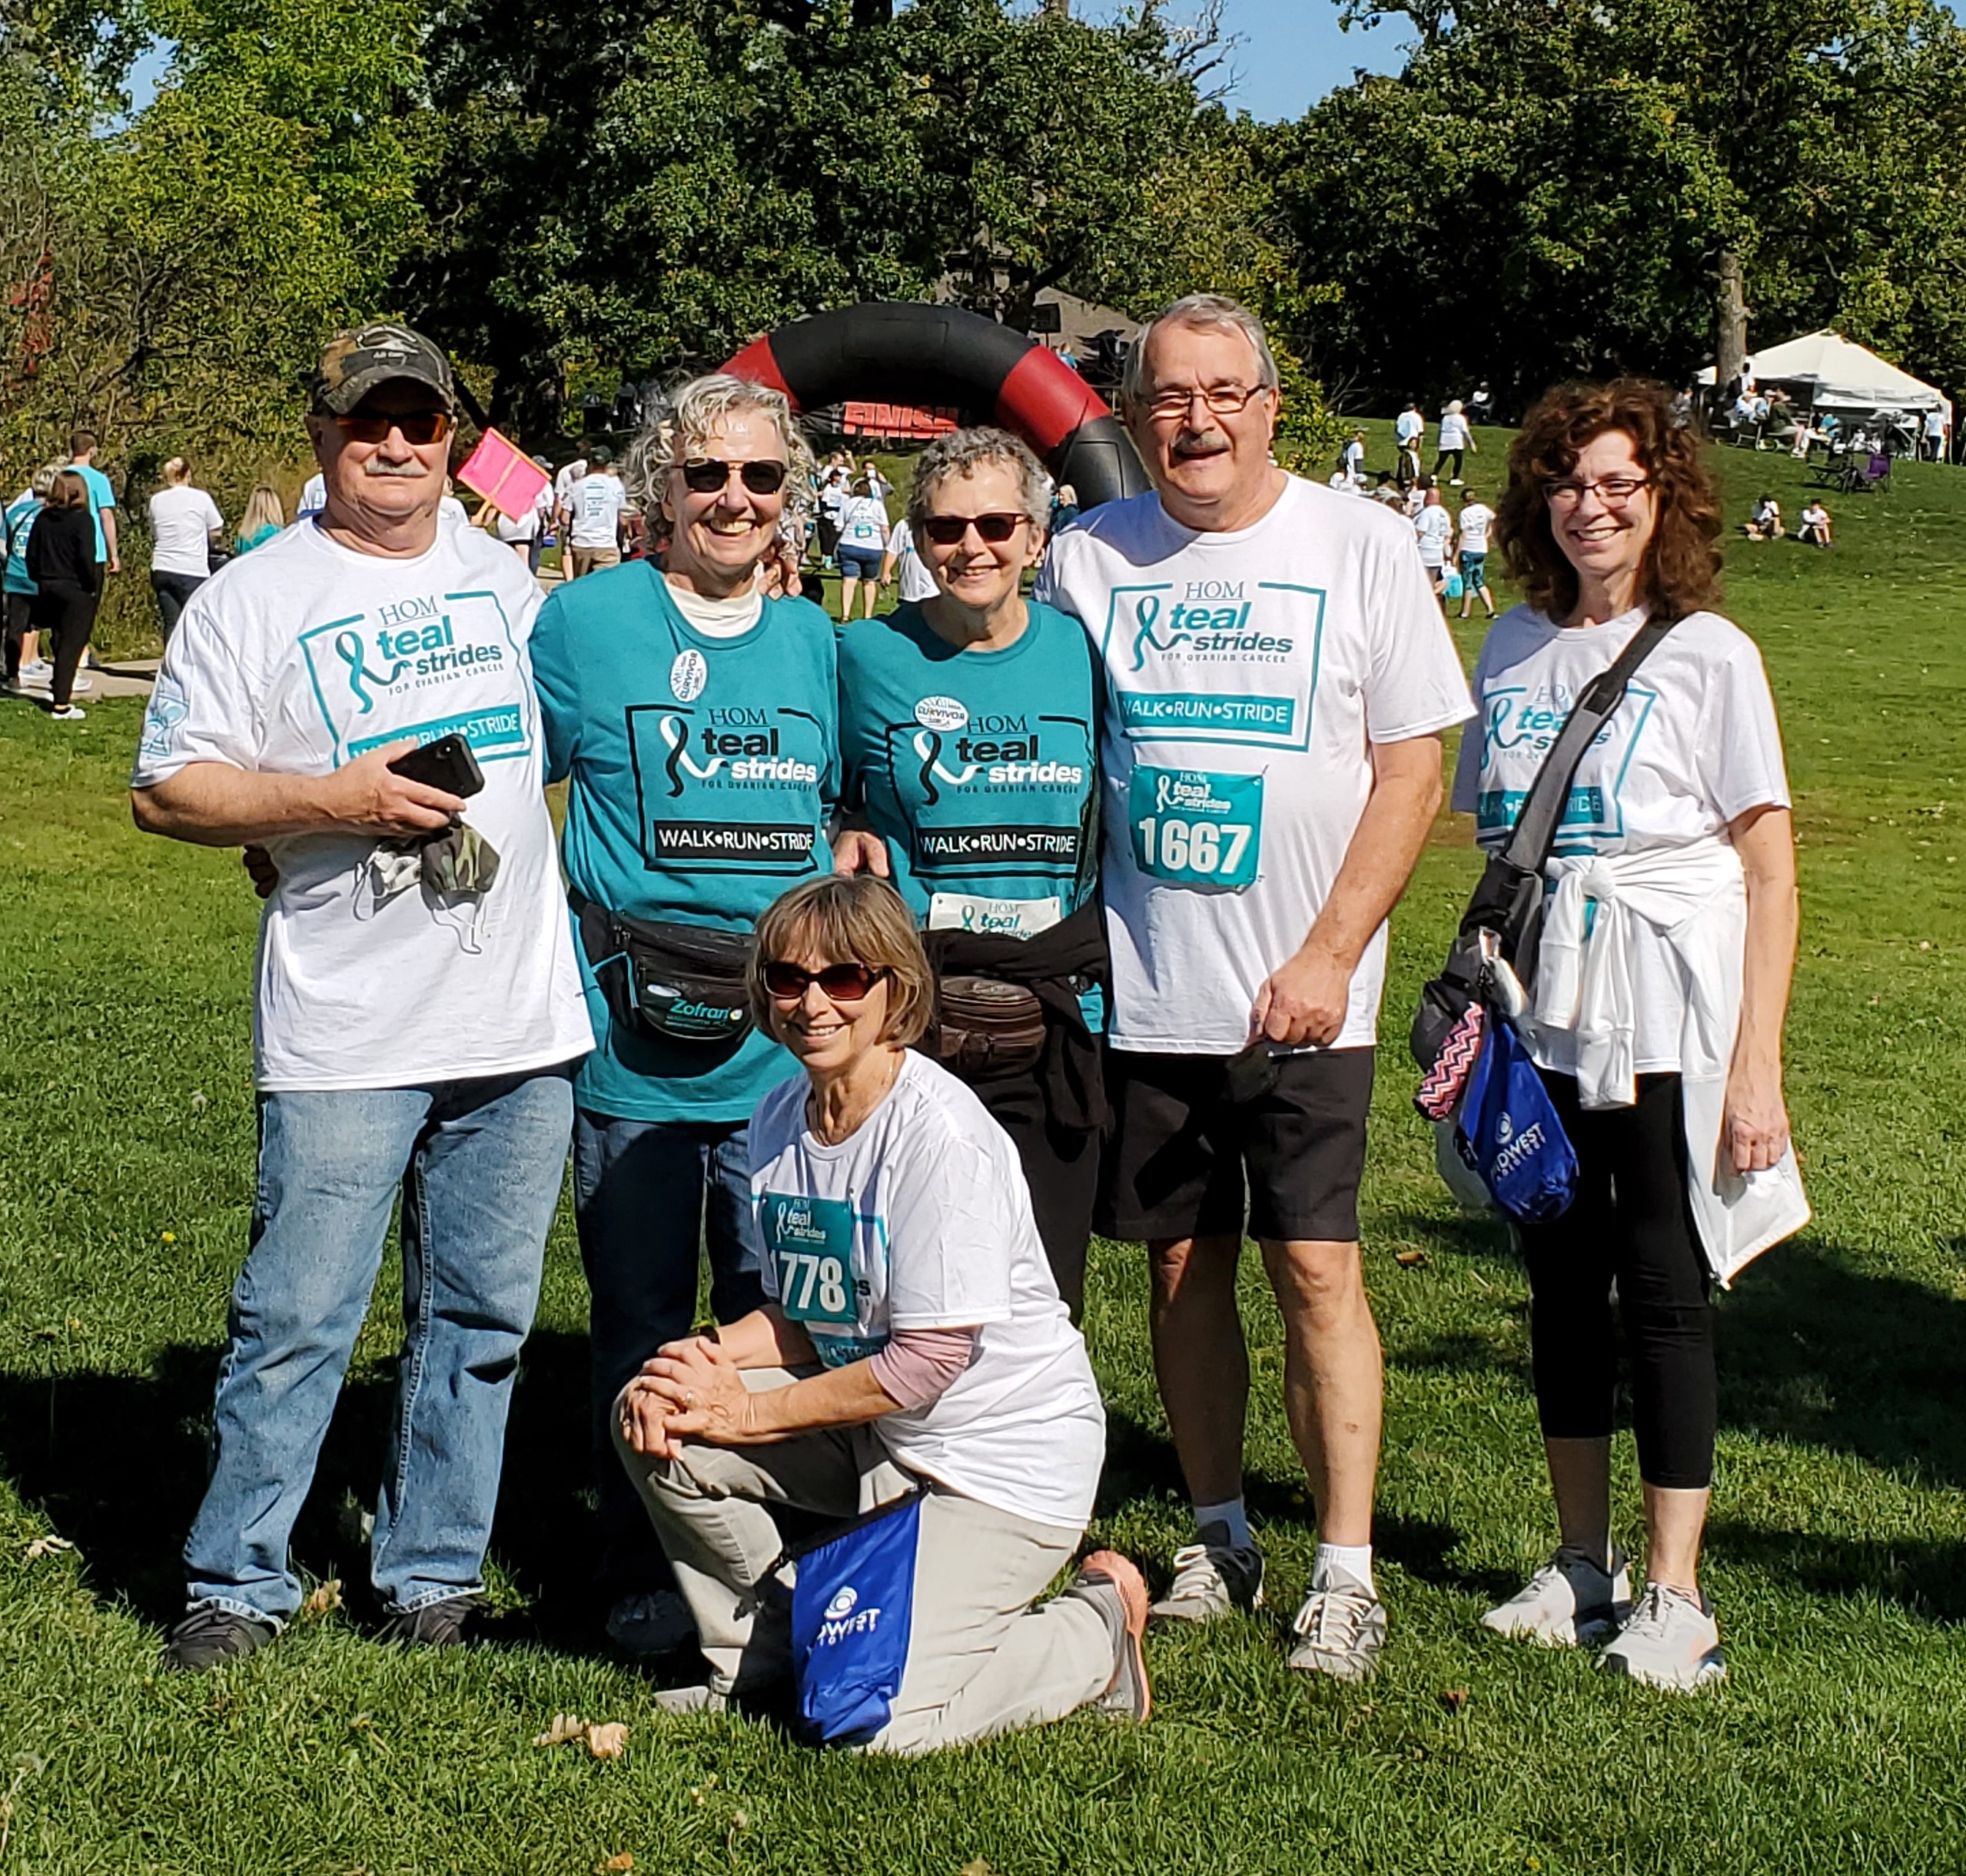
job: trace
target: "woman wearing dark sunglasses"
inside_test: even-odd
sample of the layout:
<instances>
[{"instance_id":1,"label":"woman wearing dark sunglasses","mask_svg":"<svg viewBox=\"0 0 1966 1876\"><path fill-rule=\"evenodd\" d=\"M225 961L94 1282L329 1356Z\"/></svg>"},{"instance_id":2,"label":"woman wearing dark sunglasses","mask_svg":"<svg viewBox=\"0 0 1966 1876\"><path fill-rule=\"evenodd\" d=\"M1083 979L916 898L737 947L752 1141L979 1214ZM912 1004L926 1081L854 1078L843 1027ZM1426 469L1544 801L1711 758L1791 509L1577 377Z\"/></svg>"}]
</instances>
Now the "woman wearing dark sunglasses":
<instances>
[{"instance_id":1,"label":"woman wearing dark sunglasses","mask_svg":"<svg viewBox=\"0 0 1966 1876\"><path fill-rule=\"evenodd\" d=\"M891 878L922 927L942 990L930 1047L968 1081L1017 1144L1053 1273L1076 1319L1081 1307L1105 1109L1097 1039L1104 1024L1107 951L1098 901L1094 679L1086 633L1073 618L1022 596L1022 578L1042 555L1050 494L1040 465L1024 443L1004 431L979 427L938 439L918 460L908 523L938 589L934 596L846 629L839 648L844 800L864 825L835 840L836 865Z\"/></svg>"},{"instance_id":2,"label":"woman wearing dark sunglasses","mask_svg":"<svg viewBox=\"0 0 1966 1876\"><path fill-rule=\"evenodd\" d=\"M823 828L837 789L835 635L816 606L761 591L759 567L775 551L789 491L808 487L811 455L782 393L719 374L684 384L628 455L631 493L668 542L663 563L636 560L559 588L543 609L531 646L552 777L570 779L563 848L599 1044L580 1073L573 1158L576 1222L591 1297L592 1379L610 1635L633 1653L659 1654L688 1638L688 1616L607 1441L610 1403L651 1349L684 1334L695 1317L700 1243L708 1247L716 1313L740 1316L762 1296L747 1180L746 1123L759 1097L786 1071L783 1054L746 1016L742 971L752 921L789 883L830 868Z\"/></svg>"},{"instance_id":3,"label":"woman wearing dark sunglasses","mask_svg":"<svg viewBox=\"0 0 1966 1876\"><path fill-rule=\"evenodd\" d=\"M772 1506L842 1519L921 1490L906 1665L872 1750L915 1754L1055 1718L1094 1702L1118 1716L1145 1720L1151 1705L1141 1649L1147 1593L1137 1568L1111 1551L1089 1556L1063 1595L1031 1606L1083 1537L1104 1454L1104 1416L1088 1356L1048 1267L1013 1148L970 1090L910 1048L930 1021L935 987L912 917L888 885L866 877L818 880L790 891L759 921L751 1007L805 1071L769 1092L750 1123L751 1190L766 1250L765 1303L709 1334L670 1343L622 1391L614 1421L621 1456L676 1567L710 1670L707 1684L657 1697L667 1711L716 1711L783 1678L791 1665L783 1601L757 1592L783 1548Z\"/></svg>"}]
</instances>

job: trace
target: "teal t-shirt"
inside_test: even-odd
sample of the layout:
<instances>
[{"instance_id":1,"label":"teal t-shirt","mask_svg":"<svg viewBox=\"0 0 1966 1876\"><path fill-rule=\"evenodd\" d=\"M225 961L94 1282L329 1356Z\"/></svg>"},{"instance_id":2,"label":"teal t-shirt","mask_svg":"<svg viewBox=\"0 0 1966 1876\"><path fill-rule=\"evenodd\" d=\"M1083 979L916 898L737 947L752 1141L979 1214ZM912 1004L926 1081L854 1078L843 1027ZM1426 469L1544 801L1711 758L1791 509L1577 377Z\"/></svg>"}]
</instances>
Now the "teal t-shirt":
<instances>
[{"instance_id":1,"label":"teal t-shirt","mask_svg":"<svg viewBox=\"0 0 1966 1876\"><path fill-rule=\"evenodd\" d=\"M105 563L108 558L107 540L101 520L102 510L116 507L114 490L105 473L91 465L74 464L70 467L85 481L95 528L95 559L98 563Z\"/></svg>"},{"instance_id":2,"label":"teal t-shirt","mask_svg":"<svg viewBox=\"0 0 1966 1876\"><path fill-rule=\"evenodd\" d=\"M921 925L1029 935L1075 911L1094 888L1098 847L1095 679L1084 627L1061 611L1032 601L1025 631L1002 650L955 649L936 635L915 604L846 628L839 650L843 797L886 842L895 885Z\"/></svg>"},{"instance_id":3,"label":"teal t-shirt","mask_svg":"<svg viewBox=\"0 0 1966 1876\"><path fill-rule=\"evenodd\" d=\"M530 646L551 779L569 779L562 857L572 885L595 904L629 917L745 931L783 891L831 867L825 823L839 789L836 636L830 619L809 601L765 599L758 623L738 637L712 637L687 623L654 564L640 560L560 585L541 608ZM576 1099L590 1112L636 1120L743 1122L765 1090L796 1071L789 1056L755 1028L736 1049L650 1040L613 1024L576 931L597 1045L579 1071Z\"/></svg>"},{"instance_id":4,"label":"teal t-shirt","mask_svg":"<svg viewBox=\"0 0 1966 1876\"><path fill-rule=\"evenodd\" d=\"M36 583L27 573L25 561L26 546L42 503L30 492L22 494L5 509L4 520L7 546L3 584L6 593L33 594L38 590Z\"/></svg>"}]
</instances>

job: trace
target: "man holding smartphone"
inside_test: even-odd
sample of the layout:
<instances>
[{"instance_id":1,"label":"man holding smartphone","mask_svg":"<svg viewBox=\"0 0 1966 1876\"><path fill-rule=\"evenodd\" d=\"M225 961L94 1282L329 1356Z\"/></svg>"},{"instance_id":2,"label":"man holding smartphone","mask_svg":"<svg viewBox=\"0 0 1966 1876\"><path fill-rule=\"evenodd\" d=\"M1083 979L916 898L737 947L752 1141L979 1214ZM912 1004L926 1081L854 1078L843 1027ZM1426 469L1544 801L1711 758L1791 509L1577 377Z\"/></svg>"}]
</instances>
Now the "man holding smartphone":
<instances>
[{"instance_id":1,"label":"man holding smartphone","mask_svg":"<svg viewBox=\"0 0 1966 1876\"><path fill-rule=\"evenodd\" d=\"M133 774L133 812L144 830L211 846L264 845L279 874L263 916L256 972L255 1065L261 1129L256 1200L214 1403L211 1479L186 1546L189 1609L165 1645L167 1667L201 1670L249 1653L275 1638L302 1600L287 1551L379 1267L393 1206L400 1190L404 1332L390 1454L375 1516L370 1572L396 1639L438 1645L457 1641L481 1588L513 1379L536 1300L544 1238L557 1201L572 1121L571 1065L593 1045L553 855L528 643L541 595L520 562L478 530L439 528L453 408L450 367L435 345L406 327L372 324L331 340L312 383L308 429L325 482L321 513L215 576L188 603L155 684ZM470 825L498 858L475 872L427 865L418 843L444 834L466 805L457 795L391 767L420 745L461 738L484 779L470 803Z\"/></svg>"},{"instance_id":2,"label":"man holding smartphone","mask_svg":"<svg viewBox=\"0 0 1966 1876\"><path fill-rule=\"evenodd\" d=\"M1315 1497L1320 1542L1290 1665L1350 1680L1372 1672L1386 1629L1371 1569L1371 1524L1381 1411L1380 1346L1363 1280L1357 1212L1389 912L1403 891L1442 795L1440 732L1473 712L1458 658L1399 516L1286 473L1270 454L1279 407L1277 369L1258 320L1231 300L1197 294L1171 306L1144 333L1127 362L1122 407L1156 492L1098 508L1053 541L1038 594L1081 619L1104 666L1103 881L1112 965L1106 1230L1148 1243L1156 1376L1196 1515L1196 1542L1181 1550L1159 1618L1201 1622L1260 1602L1264 1565L1243 1505L1242 1449L1249 1375L1235 1287L1245 1224L1257 1240L1284 1322L1286 1414Z\"/></svg>"}]
</instances>

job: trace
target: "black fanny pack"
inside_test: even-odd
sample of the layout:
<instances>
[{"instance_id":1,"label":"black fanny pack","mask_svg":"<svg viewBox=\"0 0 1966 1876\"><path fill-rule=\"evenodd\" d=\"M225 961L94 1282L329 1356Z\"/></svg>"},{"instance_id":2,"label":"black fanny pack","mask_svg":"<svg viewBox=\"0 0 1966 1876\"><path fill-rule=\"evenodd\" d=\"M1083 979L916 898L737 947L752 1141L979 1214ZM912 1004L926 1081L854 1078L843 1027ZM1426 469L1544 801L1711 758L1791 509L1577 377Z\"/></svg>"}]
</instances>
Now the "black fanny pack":
<instances>
[{"instance_id":1,"label":"black fanny pack","mask_svg":"<svg viewBox=\"0 0 1966 1876\"><path fill-rule=\"evenodd\" d=\"M755 942L750 935L666 921L643 921L608 911L571 891L569 898L579 920L583 945L616 1021L655 1040L709 1047L734 1047L752 1027L746 975Z\"/></svg>"}]
</instances>

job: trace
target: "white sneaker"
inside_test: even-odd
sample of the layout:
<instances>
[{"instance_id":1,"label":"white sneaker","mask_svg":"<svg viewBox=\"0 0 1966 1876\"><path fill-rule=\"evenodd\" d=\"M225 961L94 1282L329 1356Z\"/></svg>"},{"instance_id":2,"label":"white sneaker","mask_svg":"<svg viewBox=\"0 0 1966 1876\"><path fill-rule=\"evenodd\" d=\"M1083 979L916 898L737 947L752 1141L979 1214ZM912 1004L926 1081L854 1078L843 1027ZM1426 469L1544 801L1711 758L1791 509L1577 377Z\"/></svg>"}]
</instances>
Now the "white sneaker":
<instances>
[{"instance_id":1,"label":"white sneaker","mask_svg":"<svg viewBox=\"0 0 1966 1876\"><path fill-rule=\"evenodd\" d=\"M653 1659L672 1653L696 1642L698 1632L686 1601L675 1591L666 1590L622 1596L613 1604L605 1625L608 1638L626 1653L640 1659Z\"/></svg>"},{"instance_id":2,"label":"white sneaker","mask_svg":"<svg viewBox=\"0 0 1966 1876\"><path fill-rule=\"evenodd\" d=\"M51 721L73 722L85 720L86 713L82 709L71 703L68 706L51 709L50 712Z\"/></svg>"},{"instance_id":3,"label":"white sneaker","mask_svg":"<svg viewBox=\"0 0 1966 1876\"><path fill-rule=\"evenodd\" d=\"M1167 1595L1149 1609L1152 1619L1205 1622L1231 1613L1234 1609L1254 1610L1263 1605L1264 1556L1255 1546L1235 1546L1227 1543L1228 1526L1218 1523L1203 1528L1201 1542L1177 1549L1174 1559L1175 1576Z\"/></svg>"},{"instance_id":4,"label":"white sneaker","mask_svg":"<svg viewBox=\"0 0 1966 1876\"><path fill-rule=\"evenodd\" d=\"M1334 1571L1330 1582L1310 1592L1293 1622L1294 1631L1303 1639L1287 1657L1288 1665L1298 1671L1323 1673L1346 1682L1363 1682L1373 1673L1386 1635L1387 1612L1374 1592L1343 1572Z\"/></svg>"},{"instance_id":5,"label":"white sneaker","mask_svg":"<svg viewBox=\"0 0 1966 1876\"><path fill-rule=\"evenodd\" d=\"M51 662L43 658L24 662L20 667L19 676L23 682L45 686L51 680L53 669Z\"/></svg>"},{"instance_id":6,"label":"white sneaker","mask_svg":"<svg viewBox=\"0 0 1966 1876\"><path fill-rule=\"evenodd\" d=\"M1580 1549L1560 1547L1516 1595L1484 1613L1481 1625L1499 1635L1549 1645L1590 1645L1606 1640L1629 1615L1632 1604L1629 1572L1623 1553L1614 1551L1609 1571Z\"/></svg>"},{"instance_id":7,"label":"white sneaker","mask_svg":"<svg viewBox=\"0 0 1966 1876\"><path fill-rule=\"evenodd\" d=\"M71 686L72 693L81 693L91 691L95 688L92 679L78 670L75 676Z\"/></svg>"},{"instance_id":8,"label":"white sneaker","mask_svg":"<svg viewBox=\"0 0 1966 1876\"><path fill-rule=\"evenodd\" d=\"M1725 1678L1727 1670L1712 1605L1706 1598L1655 1583L1648 1583L1630 1618L1598 1659L1605 1669L1668 1691L1690 1692Z\"/></svg>"}]
</instances>

